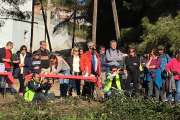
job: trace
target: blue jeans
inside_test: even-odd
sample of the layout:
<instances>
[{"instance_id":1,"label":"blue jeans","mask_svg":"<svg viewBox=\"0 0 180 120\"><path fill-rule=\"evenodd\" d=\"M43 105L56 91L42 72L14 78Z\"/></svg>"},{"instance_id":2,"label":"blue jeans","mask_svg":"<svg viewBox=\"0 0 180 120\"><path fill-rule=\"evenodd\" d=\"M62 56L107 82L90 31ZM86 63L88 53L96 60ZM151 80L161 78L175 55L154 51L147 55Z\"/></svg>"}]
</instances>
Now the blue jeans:
<instances>
[{"instance_id":1,"label":"blue jeans","mask_svg":"<svg viewBox=\"0 0 180 120\"><path fill-rule=\"evenodd\" d=\"M180 80L175 80L176 89L175 94L175 103L179 103L180 91ZM167 92L168 98L168 102L171 103L172 101L172 92Z\"/></svg>"},{"instance_id":2,"label":"blue jeans","mask_svg":"<svg viewBox=\"0 0 180 120\"><path fill-rule=\"evenodd\" d=\"M112 66L108 65L106 69L106 74L110 73L110 67ZM119 70L120 66L120 65L118 65L117 67Z\"/></svg>"},{"instance_id":3,"label":"blue jeans","mask_svg":"<svg viewBox=\"0 0 180 120\"><path fill-rule=\"evenodd\" d=\"M1 87L4 87L5 85L4 80L5 82L5 77L0 77ZM5 68L5 71L10 72L12 75L12 69L10 68ZM8 84L9 89L10 88L13 88L13 84Z\"/></svg>"},{"instance_id":4,"label":"blue jeans","mask_svg":"<svg viewBox=\"0 0 180 120\"><path fill-rule=\"evenodd\" d=\"M68 84L69 83L69 79L60 79L60 84L64 84L64 83ZM66 75L70 75L70 70L65 70L67 71L60 71L60 74Z\"/></svg>"}]
</instances>

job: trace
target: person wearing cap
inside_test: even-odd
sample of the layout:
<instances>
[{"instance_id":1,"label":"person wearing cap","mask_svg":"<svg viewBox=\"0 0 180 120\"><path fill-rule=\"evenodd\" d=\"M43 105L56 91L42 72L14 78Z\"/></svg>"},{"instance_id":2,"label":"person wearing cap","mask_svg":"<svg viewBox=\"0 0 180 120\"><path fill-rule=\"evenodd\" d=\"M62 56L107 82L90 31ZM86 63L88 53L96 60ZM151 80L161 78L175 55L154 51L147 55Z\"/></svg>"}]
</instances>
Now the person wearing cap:
<instances>
[{"instance_id":1,"label":"person wearing cap","mask_svg":"<svg viewBox=\"0 0 180 120\"><path fill-rule=\"evenodd\" d=\"M32 72L30 73L41 73L42 67L41 60L39 58L39 53L36 51L34 51L33 54L33 58L30 60L28 69Z\"/></svg>"},{"instance_id":2,"label":"person wearing cap","mask_svg":"<svg viewBox=\"0 0 180 120\"><path fill-rule=\"evenodd\" d=\"M158 54L159 58L161 58L161 64L160 68L161 70L161 74L163 85L160 91L160 96L162 101L164 101L165 97L164 98L166 90L165 89L165 83L167 75L167 71L166 71L165 67L167 64L171 59L171 57L167 54L164 52L164 46L160 45L158 47L159 52L159 56Z\"/></svg>"}]
</instances>

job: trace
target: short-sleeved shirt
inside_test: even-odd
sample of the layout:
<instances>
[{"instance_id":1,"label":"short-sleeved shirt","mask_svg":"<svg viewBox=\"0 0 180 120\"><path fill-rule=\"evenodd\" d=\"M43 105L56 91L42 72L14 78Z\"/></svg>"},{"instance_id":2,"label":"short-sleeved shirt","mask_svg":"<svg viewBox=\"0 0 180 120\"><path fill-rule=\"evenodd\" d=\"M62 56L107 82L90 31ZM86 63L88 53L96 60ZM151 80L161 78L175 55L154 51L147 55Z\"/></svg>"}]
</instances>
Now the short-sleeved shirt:
<instances>
[{"instance_id":1,"label":"short-sleeved shirt","mask_svg":"<svg viewBox=\"0 0 180 120\"><path fill-rule=\"evenodd\" d=\"M152 68L148 69L151 71L152 70L160 70L161 62L161 58L157 58L159 59L152 59L152 62L151 60L150 66L156 65L156 68ZM156 77L156 73L153 73L151 77ZM150 60L147 60L147 64L149 61Z\"/></svg>"},{"instance_id":2,"label":"short-sleeved shirt","mask_svg":"<svg viewBox=\"0 0 180 120\"><path fill-rule=\"evenodd\" d=\"M7 49L5 49L6 53L6 58L4 59L9 59L10 61L11 57L11 54L9 50ZM10 62L4 62L5 66L5 68L11 68L11 66Z\"/></svg>"}]
</instances>

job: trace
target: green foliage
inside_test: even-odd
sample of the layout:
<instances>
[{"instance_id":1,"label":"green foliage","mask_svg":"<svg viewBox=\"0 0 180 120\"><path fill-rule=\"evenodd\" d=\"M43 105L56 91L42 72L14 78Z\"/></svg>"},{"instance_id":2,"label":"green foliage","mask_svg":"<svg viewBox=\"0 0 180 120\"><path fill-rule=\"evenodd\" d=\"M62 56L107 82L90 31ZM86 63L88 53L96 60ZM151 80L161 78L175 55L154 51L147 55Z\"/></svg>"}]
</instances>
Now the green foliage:
<instances>
[{"instance_id":1,"label":"green foliage","mask_svg":"<svg viewBox=\"0 0 180 120\"><path fill-rule=\"evenodd\" d=\"M108 101L101 102L93 101L90 103L86 103L82 101L79 97L70 98L66 98L65 101L57 100L54 104L49 101L44 101L37 103L28 103L24 101L22 96L20 96L16 95L14 101L10 103L0 104L0 117L2 120L7 119L13 119L17 120L22 119L31 119L29 118L36 120L36 119L41 120L52 120L56 119L63 120L86 120L103 119L108 120L112 120L116 119L123 120L127 119L134 120L140 119L143 120L150 120L154 119L155 120L159 119L168 120L172 119L175 120L179 120L180 116L180 106L178 105L170 105L166 102L155 102L155 99L147 99L142 95L138 95L135 97L131 97L127 98L124 96L120 94L115 92L116 93L112 95Z\"/></svg>"}]
</instances>

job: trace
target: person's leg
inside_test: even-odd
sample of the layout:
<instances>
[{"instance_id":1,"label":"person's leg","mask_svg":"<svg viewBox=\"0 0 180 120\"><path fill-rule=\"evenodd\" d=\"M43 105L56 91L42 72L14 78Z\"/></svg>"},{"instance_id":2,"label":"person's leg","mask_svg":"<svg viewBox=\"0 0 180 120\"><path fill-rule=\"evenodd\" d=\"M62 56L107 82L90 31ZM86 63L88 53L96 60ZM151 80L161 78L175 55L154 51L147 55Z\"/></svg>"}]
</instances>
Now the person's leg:
<instances>
[{"instance_id":1,"label":"person's leg","mask_svg":"<svg viewBox=\"0 0 180 120\"><path fill-rule=\"evenodd\" d=\"M68 85L69 92L69 96L72 96L72 91L75 80L70 79L69 82L69 87Z\"/></svg>"},{"instance_id":2,"label":"person's leg","mask_svg":"<svg viewBox=\"0 0 180 120\"><path fill-rule=\"evenodd\" d=\"M85 80L82 92L82 96L86 96L87 93L88 95L89 89L89 83L90 82L86 81Z\"/></svg>"},{"instance_id":3,"label":"person's leg","mask_svg":"<svg viewBox=\"0 0 180 120\"><path fill-rule=\"evenodd\" d=\"M148 83L148 97L150 97L153 93L153 81L154 83L153 78L151 78L151 79Z\"/></svg>"},{"instance_id":4,"label":"person's leg","mask_svg":"<svg viewBox=\"0 0 180 120\"><path fill-rule=\"evenodd\" d=\"M19 93L22 93L24 88L24 83L23 74L19 74L19 82L20 84Z\"/></svg>"},{"instance_id":5,"label":"person's leg","mask_svg":"<svg viewBox=\"0 0 180 120\"><path fill-rule=\"evenodd\" d=\"M180 91L180 80L175 80L176 87L175 96L175 103L179 103Z\"/></svg>"},{"instance_id":6,"label":"person's leg","mask_svg":"<svg viewBox=\"0 0 180 120\"><path fill-rule=\"evenodd\" d=\"M135 93L139 92L138 91L138 84L139 74L140 74L139 70L135 70L132 76L133 82L133 86L135 90Z\"/></svg>"},{"instance_id":7,"label":"person's leg","mask_svg":"<svg viewBox=\"0 0 180 120\"><path fill-rule=\"evenodd\" d=\"M5 86L4 79L5 81L5 77L0 77L1 81L1 87L4 87Z\"/></svg>"},{"instance_id":8,"label":"person's leg","mask_svg":"<svg viewBox=\"0 0 180 120\"><path fill-rule=\"evenodd\" d=\"M77 92L77 96L78 95L82 94L80 92L80 80L75 80L76 88Z\"/></svg>"},{"instance_id":9,"label":"person's leg","mask_svg":"<svg viewBox=\"0 0 180 120\"><path fill-rule=\"evenodd\" d=\"M110 67L107 67L106 72L106 74L110 73Z\"/></svg>"},{"instance_id":10,"label":"person's leg","mask_svg":"<svg viewBox=\"0 0 180 120\"><path fill-rule=\"evenodd\" d=\"M172 103L172 92L167 92L168 99L168 103Z\"/></svg>"},{"instance_id":11,"label":"person's leg","mask_svg":"<svg viewBox=\"0 0 180 120\"><path fill-rule=\"evenodd\" d=\"M103 89L105 86L106 74L106 72L102 72L100 78Z\"/></svg>"},{"instance_id":12,"label":"person's leg","mask_svg":"<svg viewBox=\"0 0 180 120\"><path fill-rule=\"evenodd\" d=\"M12 71L12 69L5 69L5 71L10 72L12 74L13 74ZM8 84L9 89L10 88L13 88L13 84ZM5 84L6 84L6 83L5 82Z\"/></svg>"},{"instance_id":13,"label":"person's leg","mask_svg":"<svg viewBox=\"0 0 180 120\"><path fill-rule=\"evenodd\" d=\"M60 96L64 96L64 84L60 84Z\"/></svg>"},{"instance_id":14,"label":"person's leg","mask_svg":"<svg viewBox=\"0 0 180 120\"><path fill-rule=\"evenodd\" d=\"M128 76L126 80L125 89L128 91L130 91L130 85L132 78L132 77L129 71L128 72Z\"/></svg>"},{"instance_id":15,"label":"person's leg","mask_svg":"<svg viewBox=\"0 0 180 120\"><path fill-rule=\"evenodd\" d=\"M166 80L164 79L162 79L163 84L160 90L160 96L162 101L164 101L165 97L164 99L165 89L165 84Z\"/></svg>"},{"instance_id":16,"label":"person's leg","mask_svg":"<svg viewBox=\"0 0 180 120\"><path fill-rule=\"evenodd\" d=\"M35 96L34 97L33 101L45 100L47 97L42 93L40 94L39 94Z\"/></svg>"},{"instance_id":17,"label":"person's leg","mask_svg":"<svg viewBox=\"0 0 180 120\"><path fill-rule=\"evenodd\" d=\"M155 82L155 77L153 81L154 81L154 87L155 93L156 101L159 101L160 94L160 90L157 86Z\"/></svg>"},{"instance_id":18,"label":"person's leg","mask_svg":"<svg viewBox=\"0 0 180 120\"><path fill-rule=\"evenodd\" d=\"M53 93L48 94L46 97L49 98L49 99L54 101L55 99L55 94Z\"/></svg>"}]
</instances>

